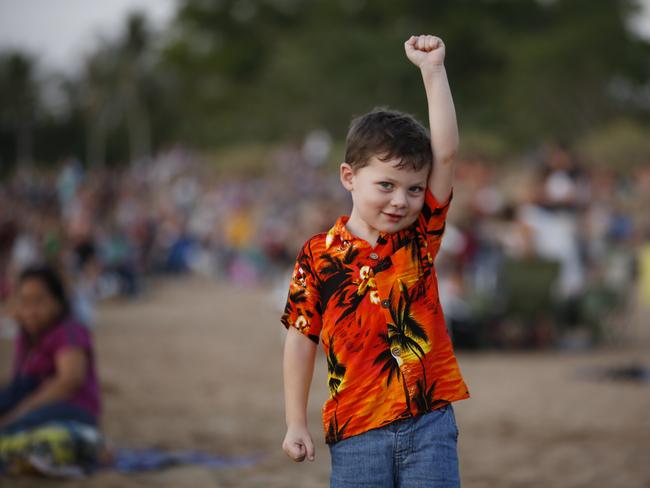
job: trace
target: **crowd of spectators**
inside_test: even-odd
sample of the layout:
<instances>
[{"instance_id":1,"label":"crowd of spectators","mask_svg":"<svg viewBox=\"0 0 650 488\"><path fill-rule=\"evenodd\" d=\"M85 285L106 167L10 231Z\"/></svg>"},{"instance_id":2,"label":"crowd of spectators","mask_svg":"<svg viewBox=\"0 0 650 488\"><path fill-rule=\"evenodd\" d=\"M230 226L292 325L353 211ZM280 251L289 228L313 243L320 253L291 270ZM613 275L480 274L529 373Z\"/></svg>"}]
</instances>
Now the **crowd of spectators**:
<instances>
[{"instance_id":1,"label":"crowd of spectators","mask_svg":"<svg viewBox=\"0 0 650 488\"><path fill-rule=\"evenodd\" d=\"M268 155L270 162L259 175L225 175L188 150L173 147L153 160L115 169L87 169L73 157L52 171L19 171L0 184L0 303L8 301L13 277L27 265L45 261L53 264L66 275L78 317L91 328L96 322L96 302L112 297L138 298L153 277L163 274L199 273L242 287L269 285L282 305L288 277L300 245L311 235L328 230L339 215L348 212L351 200L338 181L336 166L322 163L329 158L327 140L316 135L302 147L280 149ZM476 156L460 160L448 226L437 264L443 307L454 339L460 347L544 347L550 345L573 347L595 343L609 334L610 318L624 313L635 283L637 252L650 227L642 212L643 195L650 193L650 168L627 176L608 170L581 167L567 149L550 145L514 164L501 164Z\"/></svg>"}]
</instances>

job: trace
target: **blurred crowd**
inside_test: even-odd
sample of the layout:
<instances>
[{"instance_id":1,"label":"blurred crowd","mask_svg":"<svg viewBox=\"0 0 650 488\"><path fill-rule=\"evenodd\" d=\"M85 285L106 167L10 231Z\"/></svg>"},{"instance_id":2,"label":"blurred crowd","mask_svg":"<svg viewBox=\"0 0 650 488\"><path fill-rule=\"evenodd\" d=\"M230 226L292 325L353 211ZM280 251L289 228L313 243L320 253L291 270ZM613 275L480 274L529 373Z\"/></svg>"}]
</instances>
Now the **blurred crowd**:
<instances>
[{"instance_id":1,"label":"blurred crowd","mask_svg":"<svg viewBox=\"0 0 650 488\"><path fill-rule=\"evenodd\" d=\"M461 162L457 179L455 206L438 261L443 306L458 346L465 347L542 347L553 345L565 348L584 348L608 339L622 339L637 296L636 283L640 271L638 255L650 238L650 222L644 213L650 188L650 166L628 175L600 167L585 168L561 145L548 145L525 157L520 164L496 167L479 157Z\"/></svg>"},{"instance_id":2,"label":"blurred crowd","mask_svg":"<svg viewBox=\"0 0 650 488\"><path fill-rule=\"evenodd\" d=\"M218 178L208 164L181 148L174 148L151 161L120 170L86 170L76 159L66 160L56 172L20 172L0 186L0 300L8 300L13 279L21 269L35 262L53 263L67 278L77 315L90 326L95 323L95 302L115 296L135 298L140 294L151 276L164 273L198 272L242 286L249 286L272 279L289 266L302 242L297 242L313 228L326 225L329 206L326 196L332 193L331 183L323 185L313 165L305 164L302 150L284 150L275 155L277 172L274 176Z\"/></svg>"},{"instance_id":3,"label":"blurred crowd","mask_svg":"<svg viewBox=\"0 0 650 488\"><path fill-rule=\"evenodd\" d=\"M208 163L184 148L174 147L151 160L120 169L87 169L72 157L51 172L21 170L0 184L0 303L8 301L14 276L27 265L44 261L54 264L67 278L76 315L91 328L96 322L96 302L113 297L136 298L145 290L151 277L162 274L199 273L243 287L266 285L276 291L278 305L283 304L289 274L300 246L311 235L329 229L339 215L347 212L351 203L332 166L323 165L329 156L329 140L317 134L300 147L287 147L268 155L271 164L258 175L226 176L215 169L220 162ZM566 149L551 145L527 156L519 166L497 164L480 157L464 159L459 165L452 209L437 266L443 305L453 337L459 347L542 347L552 345L576 347L602 341L629 305L638 270L636 253L647 239L650 228L642 209L643 194L650 194L650 168L624 177L606 169L583 169Z\"/></svg>"}]
</instances>

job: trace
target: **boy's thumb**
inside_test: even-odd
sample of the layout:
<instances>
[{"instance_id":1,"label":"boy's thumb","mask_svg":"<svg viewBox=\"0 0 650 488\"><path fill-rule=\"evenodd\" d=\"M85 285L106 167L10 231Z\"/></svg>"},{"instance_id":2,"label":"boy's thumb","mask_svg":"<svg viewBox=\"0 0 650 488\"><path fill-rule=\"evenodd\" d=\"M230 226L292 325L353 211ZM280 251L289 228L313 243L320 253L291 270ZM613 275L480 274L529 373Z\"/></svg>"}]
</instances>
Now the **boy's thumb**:
<instances>
[{"instance_id":1,"label":"boy's thumb","mask_svg":"<svg viewBox=\"0 0 650 488\"><path fill-rule=\"evenodd\" d=\"M313 442L310 438L306 438L308 439L305 439L305 445L307 458L311 461L313 461L315 457L315 450Z\"/></svg>"}]
</instances>

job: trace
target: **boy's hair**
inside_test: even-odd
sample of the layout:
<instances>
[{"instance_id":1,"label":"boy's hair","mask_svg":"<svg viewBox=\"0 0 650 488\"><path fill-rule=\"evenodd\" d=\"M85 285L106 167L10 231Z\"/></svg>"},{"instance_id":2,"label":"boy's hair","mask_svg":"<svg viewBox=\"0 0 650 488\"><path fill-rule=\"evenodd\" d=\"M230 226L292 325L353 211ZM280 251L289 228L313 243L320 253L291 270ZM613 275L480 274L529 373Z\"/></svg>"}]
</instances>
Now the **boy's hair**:
<instances>
[{"instance_id":1,"label":"boy's hair","mask_svg":"<svg viewBox=\"0 0 650 488\"><path fill-rule=\"evenodd\" d=\"M384 162L395 158L400 160L396 167L400 169L406 167L417 171L431 164L433 158L430 137L426 129L411 115L397 111L380 108L374 110L353 120L348 133L346 141L345 161L355 171L367 165L374 155Z\"/></svg>"}]
</instances>

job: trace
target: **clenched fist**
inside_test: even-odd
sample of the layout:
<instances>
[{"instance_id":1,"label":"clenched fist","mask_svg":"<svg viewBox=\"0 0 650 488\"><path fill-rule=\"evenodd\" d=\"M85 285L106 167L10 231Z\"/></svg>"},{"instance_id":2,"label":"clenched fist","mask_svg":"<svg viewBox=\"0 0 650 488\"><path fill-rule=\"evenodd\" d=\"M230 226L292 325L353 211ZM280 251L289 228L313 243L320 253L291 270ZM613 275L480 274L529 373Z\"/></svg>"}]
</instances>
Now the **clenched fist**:
<instances>
[{"instance_id":1,"label":"clenched fist","mask_svg":"<svg viewBox=\"0 0 650 488\"><path fill-rule=\"evenodd\" d=\"M418 36L411 36L405 43L405 51L407 56L410 61L421 69L442 66L444 62L445 54L445 47L443 41L438 37L430 35L422 35Z\"/></svg>"},{"instance_id":2,"label":"clenched fist","mask_svg":"<svg viewBox=\"0 0 650 488\"><path fill-rule=\"evenodd\" d=\"M293 460L297 462L302 462L306 457L309 461L313 461L315 457L314 445L311 436L306 427L294 428L290 427L287 431L282 447L285 453Z\"/></svg>"}]
</instances>

